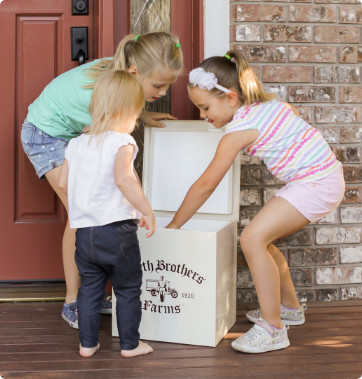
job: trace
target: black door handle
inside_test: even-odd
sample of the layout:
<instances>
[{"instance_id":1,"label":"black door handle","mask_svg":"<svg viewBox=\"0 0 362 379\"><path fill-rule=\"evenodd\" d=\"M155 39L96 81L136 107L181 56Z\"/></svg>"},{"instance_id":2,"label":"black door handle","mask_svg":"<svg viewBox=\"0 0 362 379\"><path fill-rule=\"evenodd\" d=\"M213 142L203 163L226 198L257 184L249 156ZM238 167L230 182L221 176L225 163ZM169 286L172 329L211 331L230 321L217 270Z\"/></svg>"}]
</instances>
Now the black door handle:
<instances>
[{"instance_id":1,"label":"black door handle","mask_svg":"<svg viewBox=\"0 0 362 379\"><path fill-rule=\"evenodd\" d=\"M78 59L79 65L81 65L85 63L86 57L86 56L84 52L81 48L78 52Z\"/></svg>"},{"instance_id":2,"label":"black door handle","mask_svg":"<svg viewBox=\"0 0 362 379\"><path fill-rule=\"evenodd\" d=\"M71 27L71 56L73 61L78 61L79 65L83 65L88 58L88 27Z\"/></svg>"}]
</instances>

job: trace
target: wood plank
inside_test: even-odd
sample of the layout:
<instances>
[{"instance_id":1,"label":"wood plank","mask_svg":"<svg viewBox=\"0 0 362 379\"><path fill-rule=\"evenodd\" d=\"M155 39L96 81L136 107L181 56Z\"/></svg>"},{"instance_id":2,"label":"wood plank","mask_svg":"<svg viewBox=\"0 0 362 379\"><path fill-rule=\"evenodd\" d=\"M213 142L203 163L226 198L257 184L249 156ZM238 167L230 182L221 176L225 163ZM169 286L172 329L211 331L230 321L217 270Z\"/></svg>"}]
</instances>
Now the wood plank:
<instances>
[{"instance_id":1,"label":"wood plank","mask_svg":"<svg viewBox=\"0 0 362 379\"><path fill-rule=\"evenodd\" d=\"M53 372L41 372L41 379L97 379L101 378L103 379L126 378L146 378L157 377L149 373L145 373L141 368L137 370L133 370L132 373L126 373L126 376L121 376L119 370L109 370L105 372L102 372L101 377L98 372L86 372L72 371L55 373ZM211 378L242 378L265 379L281 379L279 374L274 375L270 373L266 375L246 375L240 370L234 375L224 373L218 377L214 375L207 375L202 373L198 376L191 374L189 370L185 369L186 370L170 370L168 375L163 377L183 378L181 377L196 378L208 377ZM328 379L354 379L359 377L359 372L347 371L342 378L340 373L328 373ZM6 375L6 379L38 379L40 378L38 373L23 373L13 374ZM290 379L320 379L322 378L320 374L306 374L300 373L294 376L284 375L283 378Z\"/></svg>"},{"instance_id":2,"label":"wood plank","mask_svg":"<svg viewBox=\"0 0 362 379\"><path fill-rule=\"evenodd\" d=\"M132 359L120 358L118 338L111 337L111 316L101 315L100 342L102 347L93 358L83 359L78 354L78 331L70 328L60 317L62 303L6 303L0 304L0 374L4 379L15 378L29 379L76 378L170 378L219 378L223 377L248 378L320 378L356 379L361 376L362 370L362 302L343 307L344 304L333 307L329 306L326 313L324 304L308 309L305 325L291 327L288 333L292 345L287 349L261 354L240 354L230 347L231 339L223 339L216 348L158 342L150 341L155 350L153 354ZM230 332L239 334L248 330L252 325L243 316L238 316L237 322Z\"/></svg>"},{"instance_id":3,"label":"wood plank","mask_svg":"<svg viewBox=\"0 0 362 379\"><path fill-rule=\"evenodd\" d=\"M299 373L313 375L323 373L323 377L328 378L331 373L340 375L340 378L346 378L346 373L350 373L359 374L362 369L362 363L358 362L353 365L349 363L307 364L290 365L273 364L271 371L271 366L261 365L227 365L221 362L219 366L212 365L209 361L200 360L195 358L193 361L182 361L181 367L173 367L171 361L169 367L160 368L158 364L151 367L150 366L144 367L144 361L138 358L132 361L138 361L132 369L123 366L124 360L120 360L101 362L90 358L90 359L75 363L67 362L66 369L63 364L52 364L51 371L66 372L71 372L76 373L76 378L79 378L79 373L87 371L97 374L100 378L104 378L107 372L112 371L116 371L118 376L113 377L128 378L139 377L144 378L155 377L152 373L157 372L157 377L175 378L184 377L192 377L201 378L205 377L222 378L233 376L243 377L248 377L256 375L265 375L265 378L269 378L268 372L272 371L274 375L278 375L289 378L298 378ZM15 371L15 373L38 373L39 378L44 378L43 373L51 370L49 370L39 363L39 367L35 370L29 369L21 371ZM11 378L10 374L13 370L7 371L6 366L4 371L1 372L5 379ZM236 358L233 362L237 362Z\"/></svg>"},{"instance_id":4,"label":"wood plank","mask_svg":"<svg viewBox=\"0 0 362 379\"><path fill-rule=\"evenodd\" d=\"M197 364L194 359L199 360L215 365L223 364L230 365L235 365L235 357L240 354L229 348L222 352L214 349L199 351L195 359L195 353L191 354L178 354L174 351L170 352L155 350L143 363L143 367L147 368L153 366L155 362L162 359L162 363L157 362L158 367L172 368L183 367L185 363ZM46 364L46 362L60 363L67 362L85 362L85 360L78 355L77 343L70 348L60 353L56 351L52 352L47 351L39 352L21 352L14 354L0 354L0 363L3 368L7 364L12 365L17 362L20 361L27 365L28 369L32 366L39 368L39 364ZM278 364L291 364L296 365L301 364L301 356L296 354L292 350L285 354L276 353L270 354L265 354L262 361L258 355L245 355L238 359L238 364L245 366L264 365L268 366L273 364L278 355ZM361 357L360 352L340 352L337 357L332 350L328 353L320 354L304 354L303 359L303 364L318 364L322 358L325 364L342 362L351 364L361 362ZM136 367L138 363L134 360L121 358L119 351L104 348L103 343L101 349L97 353L93 360L98 361L100 365L109 360L122 360L122 367L127 367L131 368Z\"/></svg>"}]
</instances>

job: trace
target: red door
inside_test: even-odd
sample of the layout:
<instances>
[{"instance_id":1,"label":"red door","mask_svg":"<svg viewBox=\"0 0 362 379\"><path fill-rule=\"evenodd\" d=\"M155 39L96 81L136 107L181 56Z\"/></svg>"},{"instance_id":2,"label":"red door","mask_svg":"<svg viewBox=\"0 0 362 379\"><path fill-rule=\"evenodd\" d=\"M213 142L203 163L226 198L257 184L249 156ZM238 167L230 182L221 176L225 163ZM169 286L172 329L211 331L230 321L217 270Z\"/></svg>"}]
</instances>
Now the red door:
<instances>
[{"instance_id":1,"label":"red door","mask_svg":"<svg viewBox=\"0 0 362 379\"><path fill-rule=\"evenodd\" d=\"M32 166L23 152L20 140L21 125L27 113L27 107L53 78L77 65L71 58L70 28L75 26L88 27L89 59L113 55L114 46L129 30L129 0L89 0L89 15L72 16L72 0L4 0L0 5L0 76L1 80L0 101L0 181L1 185L0 210L0 281L51 280L64 278L61 252L62 236L66 219L66 214L59 200L46 181L38 179ZM191 68L197 66L201 58L202 0L172 1L171 14L172 32L180 36L185 59L185 73L172 88L172 98L171 111L176 117L190 119L193 115L193 110L186 91L187 73Z\"/></svg>"},{"instance_id":2,"label":"red door","mask_svg":"<svg viewBox=\"0 0 362 379\"><path fill-rule=\"evenodd\" d=\"M183 0L181 1L171 0L171 32L178 36L182 45L182 49L184 58L184 66L183 73L178 79L176 83L171 86L171 114L180 119L199 119L199 111L191 102L188 97L187 88L189 71L199 65L203 59L203 0Z\"/></svg>"},{"instance_id":3,"label":"red door","mask_svg":"<svg viewBox=\"0 0 362 379\"><path fill-rule=\"evenodd\" d=\"M1 184L0 245L0 280L63 279L61 243L66 215L60 202L46 181L40 181L36 176L33 168L23 152L20 141L21 125L27 113L27 107L39 94L47 83L63 72L77 65L71 58L70 26L87 26L89 31L89 57L93 57L92 40L93 5L91 0L89 6L89 15L72 16L71 0L5 0L0 5L0 74L1 78L0 105L1 138L0 143Z\"/></svg>"}]
</instances>

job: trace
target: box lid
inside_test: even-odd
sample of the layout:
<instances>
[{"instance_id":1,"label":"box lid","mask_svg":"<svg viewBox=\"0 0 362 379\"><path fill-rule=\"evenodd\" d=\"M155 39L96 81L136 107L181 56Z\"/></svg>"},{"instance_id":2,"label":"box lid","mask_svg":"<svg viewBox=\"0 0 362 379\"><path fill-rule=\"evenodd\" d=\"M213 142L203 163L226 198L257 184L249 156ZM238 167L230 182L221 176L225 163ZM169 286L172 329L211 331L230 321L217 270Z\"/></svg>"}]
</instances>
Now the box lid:
<instances>
[{"instance_id":1,"label":"box lid","mask_svg":"<svg viewBox=\"0 0 362 379\"><path fill-rule=\"evenodd\" d=\"M217 146L224 133L224 128L217 129L205 121L181 120L163 120L166 128L145 127L144 144L143 175L143 190L157 216L172 216L178 209L191 185L200 177L211 161L216 151ZM240 180L240 159L239 154L232 166L211 196L192 218L204 218L238 220L239 214Z\"/></svg>"}]
</instances>

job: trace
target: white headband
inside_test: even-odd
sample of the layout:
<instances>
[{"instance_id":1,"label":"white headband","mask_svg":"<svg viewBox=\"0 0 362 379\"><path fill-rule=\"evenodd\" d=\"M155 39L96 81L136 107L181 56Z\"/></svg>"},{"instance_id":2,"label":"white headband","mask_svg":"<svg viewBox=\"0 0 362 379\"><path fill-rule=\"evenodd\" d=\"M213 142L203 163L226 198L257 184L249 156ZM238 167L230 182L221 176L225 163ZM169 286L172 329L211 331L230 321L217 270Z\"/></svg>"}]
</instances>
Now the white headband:
<instances>
[{"instance_id":1,"label":"white headband","mask_svg":"<svg viewBox=\"0 0 362 379\"><path fill-rule=\"evenodd\" d=\"M198 86L200 89L205 90L210 90L214 88L216 88L226 93L232 92L230 90L218 84L217 83L217 79L214 73L208 72L206 72L203 68L199 67L194 69L189 73L189 82L194 86Z\"/></svg>"}]
</instances>

